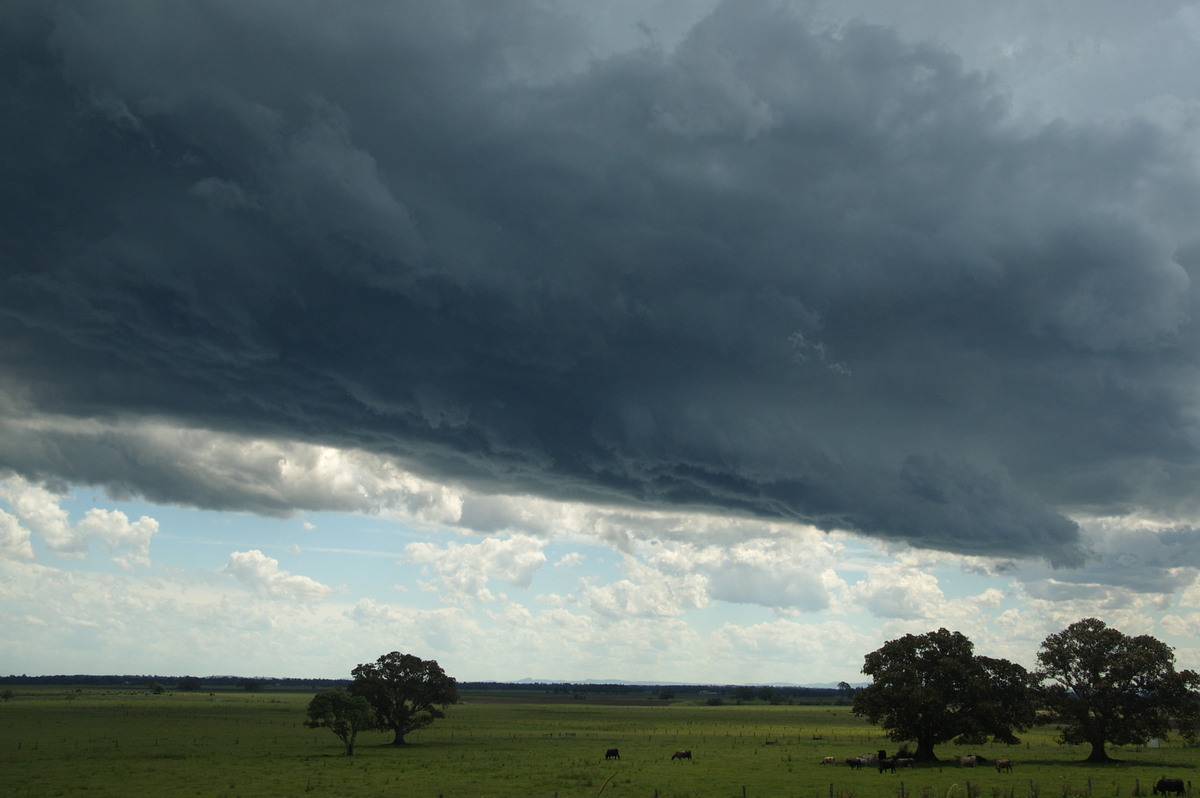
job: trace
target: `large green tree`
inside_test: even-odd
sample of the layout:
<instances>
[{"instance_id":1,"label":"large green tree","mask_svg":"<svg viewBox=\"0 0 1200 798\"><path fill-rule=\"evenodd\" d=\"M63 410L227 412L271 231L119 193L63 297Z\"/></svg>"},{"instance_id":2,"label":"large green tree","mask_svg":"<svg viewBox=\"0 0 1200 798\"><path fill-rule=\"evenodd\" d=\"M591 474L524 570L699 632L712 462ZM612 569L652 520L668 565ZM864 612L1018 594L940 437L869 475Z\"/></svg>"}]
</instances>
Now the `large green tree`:
<instances>
[{"instance_id":1,"label":"large green tree","mask_svg":"<svg viewBox=\"0 0 1200 798\"><path fill-rule=\"evenodd\" d=\"M353 680L349 687L350 694L364 697L375 711L377 728L395 732L394 745L403 745L407 734L430 725L434 720L445 717L444 707L459 701L456 679L447 676L435 660L424 660L414 655L393 651L378 658L376 662L358 665L352 672Z\"/></svg>"},{"instance_id":2,"label":"large green tree","mask_svg":"<svg viewBox=\"0 0 1200 798\"><path fill-rule=\"evenodd\" d=\"M962 634L941 628L921 635L907 635L885 643L881 648L865 656L862 672L874 678L871 684L855 693L852 711L883 728L891 740L916 743L915 758L920 761L936 761L935 745L953 740L964 744L980 744L991 740L1008 743L1018 742L1013 732L1030 728L1035 718L1031 675L1021 666L1008 661L975 655L973 643Z\"/></svg>"},{"instance_id":3,"label":"large green tree","mask_svg":"<svg viewBox=\"0 0 1200 798\"><path fill-rule=\"evenodd\" d=\"M360 696L351 696L339 690L319 693L311 700L307 710L308 718L305 725L316 728L330 728L342 741L345 747L347 756L353 755L357 735L360 731L377 728L375 714L367 700Z\"/></svg>"},{"instance_id":4,"label":"large green tree","mask_svg":"<svg viewBox=\"0 0 1200 798\"><path fill-rule=\"evenodd\" d=\"M1200 676L1190 670L1175 671L1173 649L1150 635L1128 636L1094 618L1086 618L1045 639L1038 654L1040 691L1044 704L1055 713L1061 724L1060 737L1064 743L1091 745L1089 762L1109 762L1105 744L1140 744L1153 737L1165 737L1174 722L1186 740L1194 741L1200 713Z\"/></svg>"}]
</instances>

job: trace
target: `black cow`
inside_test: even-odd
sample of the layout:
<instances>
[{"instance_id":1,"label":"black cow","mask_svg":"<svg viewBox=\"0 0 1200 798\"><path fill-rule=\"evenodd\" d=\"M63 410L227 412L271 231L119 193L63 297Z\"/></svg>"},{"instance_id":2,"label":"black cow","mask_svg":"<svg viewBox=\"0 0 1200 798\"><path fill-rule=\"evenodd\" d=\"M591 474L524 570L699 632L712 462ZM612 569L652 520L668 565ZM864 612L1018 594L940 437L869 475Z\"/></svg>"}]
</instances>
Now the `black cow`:
<instances>
[{"instance_id":1,"label":"black cow","mask_svg":"<svg viewBox=\"0 0 1200 798\"><path fill-rule=\"evenodd\" d=\"M605 758L606 760L615 758L616 759L620 759L619 748L611 748L606 750Z\"/></svg>"},{"instance_id":2,"label":"black cow","mask_svg":"<svg viewBox=\"0 0 1200 798\"><path fill-rule=\"evenodd\" d=\"M679 759L683 759L692 760L692 754L691 750L676 750L671 757L672 760Z\"/></svg>"},{"instance_id":3,"label":"black cow","mask_svg":"<svg viewBox=\"0 0 1200 798\"><path fill-rule=\"evenodd\" d=\"M882 758L878 760L878 768L880 773L887 771L894 773L896 772L897 760L894 758Z\"/></svg>"},{"instance_id":4,"label":"black cow","mask_svg":"<svg viewBox=\"0 0 1200 798\"><path fill-rule=\"evenodd\" d=\"M1180 795L1185 793L1184 781L1181 779L1174 779L1160 778L1152 790L1155 795L1161 794L1174 793Z\"/></svg>"}]
</instances>

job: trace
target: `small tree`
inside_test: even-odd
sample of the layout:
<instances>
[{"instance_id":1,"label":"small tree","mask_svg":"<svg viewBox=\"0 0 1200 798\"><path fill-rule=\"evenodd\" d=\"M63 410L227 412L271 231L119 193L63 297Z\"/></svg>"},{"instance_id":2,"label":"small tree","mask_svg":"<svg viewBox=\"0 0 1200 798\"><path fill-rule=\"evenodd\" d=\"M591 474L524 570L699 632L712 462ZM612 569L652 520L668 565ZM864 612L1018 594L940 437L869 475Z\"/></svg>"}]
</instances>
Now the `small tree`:
<instances>
[{"instance_id":1,"label":"small tree","mask_svg":"<svg viewBox=\"0 0 1200 798\"><path fill-rule=\"evenodd\" d=\"M360 696L351 696L339 690L319 693L311 700L307 710L308 718L304 725L315 728L327 727L344 743L347 756L352 756L358 732L376 727L376 719L373 711L366 699Z\"/></svg>"},{"instance_id":2,"label":"small tree","mask_svg":"<svg viewBox=\"0 0 1200 798\"><path fill-rule=\"evenodd\" d=\"M1094 617L1076 622L1063 631L1046 637L1037 656L1040 666L1036 675L1043 684L1040 694L1044 704L1055 712L1062 723L1060 738L1065 743L1091 745L1088 762L1112 762L1105 749L1106 743L1120 745L1144 743L1148 738L1165 736L1174 720L1189 743L1195 740L1200 711L1196 689L1200 686L1200 676L1191 670L1175 671L1173 649L1150 635L1129 637Z\"/></svg>"},{"instance_id":3,"label":"small tree","mask_svg":"<svg viewBox=\"0 0 1200 798\"><path fill-rule=\"evenodd\" d=\"M403 745L407 734L430 725L434 720L445 717L444 708L459 701L456 680L447 676L435 660L423 660L413 655L394 651L378 658L375 663L360 664L352 671L353 679L348 689L352 695L364 697L375 711L377 728L394 731L393 745Z\"/></svg>"},{"instance_id":4,"label":"small tree","mask_svg":"<svg viewBox=\"0 0 1200 798\"><path fill-rule=\"evenodd\" d=\"M991 740L1008 743L1018 742L1013 732L1031 727L1034 719L1031 680L1024 668L1009 661L974 655L972 642L960 633L941 629L921 635L910 635L885 643L881 648L865 656L863 672L873 677L873 683L855 693L851 712L883 727L892 741L916 741L915 758L920 761L936 760L934 746L945 741L978 744Z\"/></svg>"}]
</instances>

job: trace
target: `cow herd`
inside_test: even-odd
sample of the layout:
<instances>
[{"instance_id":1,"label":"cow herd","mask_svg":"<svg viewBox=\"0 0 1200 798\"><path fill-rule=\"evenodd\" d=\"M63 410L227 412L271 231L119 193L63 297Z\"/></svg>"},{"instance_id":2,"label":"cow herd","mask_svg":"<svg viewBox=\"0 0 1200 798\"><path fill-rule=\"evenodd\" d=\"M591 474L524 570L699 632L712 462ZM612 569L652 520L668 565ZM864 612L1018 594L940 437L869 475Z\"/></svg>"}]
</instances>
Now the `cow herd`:
<instances>
[{"instance_id":1,"label":"cow herd","mask_svg":"<svg viewBox=\"0 0 1200 798\"><path fill-rule=\"evenodd\" d=\"M887 772L895 773L902 768L916 768L916 760L904 750L890 757L886 751L881 749L876 753L866 753L843 761L852 769L859 769L865 767L873 767L878 769L880 773ZM975 767L988 762L984 757L977 755L959 756L958 767ZM1014 762L1010 759L999 759L994 763L997 772L1012 772ZM825 756L819 760L819 765L834 765L838 762L835 757Z\"/></svg>"},{"instance_id":2,"label":"cow herd","mask_svg":"<svg viewBox=\"0 0 1200 798\"><path fill-rule=\"evenodd\" d=\"M884 749L874 753L867 753L844 760L851 769L859 769L865 767L877 767L880 773L887 772L895 773L900 769L916 767L916 760L903 751L889 757ZM1153 795L1185 794L1185 782L1180 779L1160 778L1153 788ZM958 757L958 767L971 768L988 763L984 757L975 754ZM1010 759L996 759L994 765L997 773L1013 772L1014 762ZM692 760L692 753L690 749L676 751L671 755L670 760ZM605 754L605 760L620 759L619 748L608 748ZM825 756L819 759L819 765L837 765L837 757ZM1191 783L1186 784L1186 792L1190 793Z\"/></svg>"}]
</instances>

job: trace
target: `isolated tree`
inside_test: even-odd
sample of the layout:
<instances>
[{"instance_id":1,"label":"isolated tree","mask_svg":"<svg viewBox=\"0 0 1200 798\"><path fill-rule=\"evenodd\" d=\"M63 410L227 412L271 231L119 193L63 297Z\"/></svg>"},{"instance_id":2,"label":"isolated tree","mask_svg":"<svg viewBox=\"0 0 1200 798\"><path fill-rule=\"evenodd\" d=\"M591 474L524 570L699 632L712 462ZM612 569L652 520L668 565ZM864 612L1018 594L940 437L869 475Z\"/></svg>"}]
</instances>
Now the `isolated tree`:
<instances>
[{"instance_id":1,"label":"isolated tree","mask_svg":"<svg viewBox=\"0 0 1200 798\"><path fill-rule=\"evenodd\" d=\"M916 741L914 756L918 761L935 761L934 746L951 740L965 744L981 744L990 740L1012 744L1018 741L1013 732L1030 728L1035 718L1031 677L1024 668L1009 661L974 655L972 642L963 634L942 629L921 635L906 635L865 656L862 672L874 678L871 684L855 693L851 711L884 728L889 738L898 742Z\"/></svg>"},{"instance_id":2,"label":"isolated tree","mask_svg":"<svg viewBox=\"0 0 1200 798\"><path fill-rule=\"evenodd\" d=\"M1045 706L1055 712L1060 723L1060 739L1065 743L1091 745L1088 762L1111 762L1104 745L1140 744L1153 737L1165 736L1174 721L1187 741L1194 742L1200 714L1199 675L1190 670L1175 671L1173 649L1150 635L1130 637L1092 617L1071 624L1066 630L1046 637L1037 656L1040 667L1035 675L1042 684L1039 692Z\"/></svg>"},{"instance_id":3,"label":"isolated tree","mask_svg":"<svg viewBox=\"0 0 1200 798\"><path fill-rule=\"evenodd\" d=\"M434 720L445 717L444 708L459 701L456 679L447 676L435 660L423 660L413 655L394 651L378 658L377 662L358 665L352 672L353 680L348 688L351 694L365 698L374 710L376 717L376 728L394 731L393 745L403 745L407 734L430 725Z\"/></svg>"},{"instance_id":4,"label":"isolated tree","mask_svg":"<svg viewBox=\"0 0 1200 798\"><path fill-rule=\"evenodd\" d=\"M340 690L319 693L311 700L307 710L308 718L304 725L315 728L329 728L341 739L345 747L347 756L353 755L356 738L359 732L377 727L375 713L367 700L360 696L351 696Z\"/></svg>"}]
</instances>

